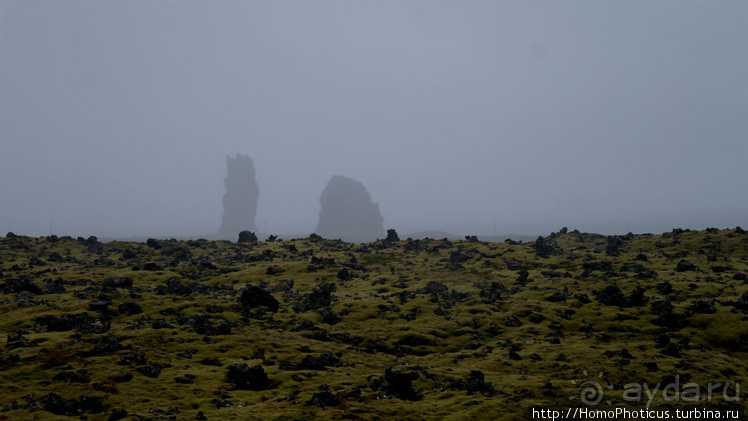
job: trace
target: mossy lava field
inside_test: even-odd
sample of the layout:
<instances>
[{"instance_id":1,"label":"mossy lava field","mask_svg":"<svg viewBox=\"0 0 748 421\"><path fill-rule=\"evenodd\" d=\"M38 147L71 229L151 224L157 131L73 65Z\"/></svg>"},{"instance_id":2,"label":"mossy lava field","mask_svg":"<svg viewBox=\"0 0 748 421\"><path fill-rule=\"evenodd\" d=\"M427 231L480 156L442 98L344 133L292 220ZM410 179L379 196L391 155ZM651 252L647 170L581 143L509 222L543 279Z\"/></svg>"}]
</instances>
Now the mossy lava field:
<instances>
[{"instance_id":1,"label":"mossy lava field","mask_svg":"<svg viewBox=\"0 0 748 421\"><path fill-rule=\"evenodd\" d=\"M94 238L5 236L0 242L0 419L182 420L325 419L527 419L531 407L658 408L692 407L734 409L745 415L744 397L748 389L748 233L739 229L678 230L656 235L603 236L562 230L529 243L434 239L349 243L312 236L308 238L242 242L150 239L146 242L101 242ZM635 397L637 384L655 394Z\"/></svg>"}]
</instances>

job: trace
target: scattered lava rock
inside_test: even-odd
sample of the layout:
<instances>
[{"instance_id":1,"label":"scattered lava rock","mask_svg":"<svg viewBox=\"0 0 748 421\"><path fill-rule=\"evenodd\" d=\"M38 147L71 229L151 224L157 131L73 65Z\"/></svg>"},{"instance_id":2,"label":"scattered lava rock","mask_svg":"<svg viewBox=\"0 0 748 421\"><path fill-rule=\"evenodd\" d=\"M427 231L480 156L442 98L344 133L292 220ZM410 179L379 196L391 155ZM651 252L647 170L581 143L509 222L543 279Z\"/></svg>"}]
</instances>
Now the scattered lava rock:
<instances>
[{"instance_id":1,"label":"scattered lava rock","mask_svg":"<svg viewBox=\"0 0 748 421\"><path fill-rule=\"evenodd\" d=\"M109 331L109 323L93 317L89 316L84 312L79 314L65 314L61 316L45 316L37 319L36 322L40 325L45 326L48 332L58 332L74 330L79 330L84 333L103 333Z\"/></svg>"},{"instance_id":2,"label":"scattered lava rock","mask_svg":"<svg viewBox=\"0 0 748 421\"><path fill-rule=\"evenodd\" d=\"M17 279L10 279L4 282L2 286L0 286L0 292L7 294L13 293L28 292L32 294L39 295L43 294L42 288L40 287L25 276L21 277L23 278Z\"/></svg>"},{"instance_id":3,"label":"scattered lava rock","mask_svg":"<svg viewBox=\"0 0 748 421\"><path fill-rule=\"evenodd\" d=\"M156 289L156 293L159 295L175 295L186 296L194 294L206 295L209 294L214 294L220 291L233 291L233 287L230 285L211 285L198 283L188 284L186 285L182 284L180 280L176 278L173 278L168 280L166 285L159 285Z\"/></svg>"},{"instance_id":4,"label":"scattered lava rock","mask_svg":"<svg viewBox=\"0 0 748 421\"><path fill-rule=\"evenodd\" d=\"M206 365L212 366L216 366L220 367L221 365L220 361L218 358L210 357L204 357L200 362L201 364Z\"/></svg>"},{"instance_id":5,"label":"scattered lava rock","mask_svg":"<svg viewBox=\"0 0 748 421\"><path fill-rule=\"evenodd\" d=\"M133 379L133 375L131 373L122 371L119 375L112 377L112 380L117 383L122 383L131 381Z\"/></svg>"},{"instance_id":6,"label":"scattered lava rock","mask_svg":"<svg viewBox=\"0 0 748 421\"><path fill-rule=\"evenodd\" d=\"M129 316L142 313L142 309L139 303L133 302L127 302L123 303L119 303L118 308L119 312L123 313Z\"/></svg>"},{"instance_id":7,"label":"scattered lava rock","mask_svg":"<svg viewBox=\"0 0 748 421\"><path fill-rule=\"evenodd\" d=\"M491 382L485 382L484 375L480 370L472 370L467 379L463 380L461 379L453 380L450 386L451 389L456 390L467 390L468 395L482 395L488 397L494 396L495 391Z\"/></svg>"},{"instance_id":8,"label":"scattered lava rock","mask_svg":"<svg viewBox=\"0 0 748 421\"><path fill-rule=\"evenodd\" d=\"M89 308L91 311L102 312L106 312L110 303L109 301L105 300L95 300L89 303Z\"/></svg>"},{"instance_id":9,"label":"scattered lava rock","mask_svg":"<svg viewBox=\"0 0 748 421\"><path fill-rule=\"evenodd\" d=\"M331 353L325 353L316 358L309 355L305 356L302 360L297 366L299 370L326 370L327 367L339 367L342 362Z\"/></svg>"},{"instance_id":10,"label":"scattered lava rock","mask_svg":"<svg viewBox=\"0 0 748 421\"><path fill-rule=\"evenodd\" d=\"M129 352L120 355L120 360L119 365L145 365L147 362L147 357L141 353Z\"/></svg>"},{"instance_id":11,"label":"scattered lava rock","mask_svg":"<svg viewBox=\"0 0 748 421\"><path fill-rule=\"evenodd\" d=\"M274 312L278 312L280 304L271 294L264 289L258 286L249 285L243 290L239 301L246 311L258 307L263 306Z\"/></svg>"},{"instance_id":12,"label":"scattered lava rock","mask_svg":"<svg viewBox=\"0 0 748 421\"><path fill-rule=\"evenodd\" d=\"M109 335L103 336L99 338L95 341L93 350L83 353L84 356L98 356L111 355L115 353L123 348L118 339L114 335L110 334Z\"/></svg>"},{"instance_id":13,"label":"scattered lava rock","mask_svg":"<svg viewBox=\"0 0 748 421\"><path fill-rule=\"evenodd\" d=\"M79 400L71 399L64 401L61 396L52 392L40 398L38 405L46 411L57 415L74 416L79 416L84 419L84 413L98 414L104 412L104 407L101 398L97 397L90 397L86 395L81 395Z\"/></svg>"},{"instance_id":14,"label":"scattered lava rock","mask_svg":"<svg viewBox=\"0 0 748 421\"><path fill-rule=\"evenodd\" d=\"M641 307L645 305L648 301L647 297L644 295L645 289L641 287L637 287L624 301L624 307Z\"/></svg>"},{"instance_id":15,"label":"scattered lava rock","mask_svg":"<svg viewBox=\"0 0 748 421\"><path fill-rule=\"evenodd\" d=\"M105 287L115 288L123 288L127 289L132 288L133 284L133 280L128 277L111 277L104 279L103 283Z\"/></svg>"},{"instance_id":16,"label":"scattered lava rock","mask_svg":"<svg viewBox=\"0 0 748 421\"><path fill-rule=\"evenodd\" d=\"M323 282L314 287L312 292L304 295L304 310L315 310L321 308L330 307L333 301L338 299L333 293L337 290L335 284L326 282Z\"/></svg>"},{"instance_id":17,"label":"scattered lava rock","mask_svg":"<svg viewBox=\"0 0 748 421\"><path fill-rule=\"evenodd\" d=\"M163 366L159 364L155 364L153 365L149 365L137 367L135 370L144 375L151 378L156 378L160 376Z\"/></svg>"},{"instance_id":18,"label":"scattered lava rock","mask_svg":"<svg viewBox=\"0 0 748 421\"><path fill-rule=\"evenodd\" d=\"M697 271L700 269L691 262L686 260L681 260L677 263L676 268L676 272Z\"/></svg>"},{"instance_id":19,"label":"scattered lava rock","mask_svg":"<svg viewBox=\"0 0 748 421\"><path fill-rule=\"evenodd\" d=\"M679 314L673 312L674 308L669 298L664 299L666 300L655 301L650 305L651 312L660 318L656 320L653 323L671 330L679 330L687 325L688 321L685 315Z\"/></svg>"},{"instance_id":20,"label":"scattered lava rock","mask_svg":"<svg viewBox=\"0 0 748 421\"><path fill-rule=\"evenodd\" d=\"M744 311L748 311L748 292L747 292L743 294L739 300L731 304L732 305L736 308Z\"/></svg>"},{"instance_id":21,"label":"scattered lava rock","mask_svg":"<svg viewBox=\"0 0 748 421\"><path fill-rule=\"evenodd\" d=\"M607 255L614 256L620 256L620 248L629 242L631 238L628 236L609 236L605 251Z\"/></svg>"},{"instance_id":22,"label":"scattered lava rock","mask_svg":"<svg viewBox=\"0 0 748 421\"><path fill-rule=\"evenodd\" d=\"M235 384L237 389L259 391L269 389L271 385L270 381L262 366L258 365L250 367L245 363L229 365L228 368L227 375L229 382L230 382Z\"/></svg>"},{"instance_id":23,"label":"scattered lava rock","mask_svg":"<svg viewBox=\"0 0 748 421\"><path fill-rule=\"evenodd\" d=\"M392 243L400 242L400 239L395 229L388 229L387 232L386 241Z\"/></svg>"},{"instance_id":24,"label":"scattered lava rock","mask_svg":"<svg viewBox=\"0 0 748 421\"><path fill-rule=\"evenodd\" d=\"M410 371L393 371L389 367L385 372L384 376L374 381L372 385L372 389L380 391L387 395L404 400L417 401L423 398L421 391L417 390L412 387L412 381L419 379L419 373Z\"/></svg>"},{"instance_id":25,"label":"scattered lava rock","mask_svg":"<svg viewBox=\"0 0 748 421\"><path fill-rule=\"evenodd\" d=\"M548 258L554 251L553 246L548 242L540 235L535 241L533 247L535 248L537 256L544 258Z\"/></svg>"},{"instance_id":26,"label":"scattered lava rock","mask_svg":"<svg viewBox=\"0 0 748 421\"><path fill-rule=\"evenodd\" d=\"M597 299L603 304L607 306L614 306L622 305L624 300L624 295L622 291L617 287L613 286L609 286L604 289L600 291L595 292Z\"/></svg>"},{"instance_id":27,"label":"scattered lava rock","mask_svg":"<svg viewBox=\"0 0 748 421\"><path fill-rule=\"evenodd\" d=\"M331 392L327 384L322 384L319 389L319 393L314 393L311 400L306 405L314 405L320 408L325 409L342 405L339 397Z\"/></svg>"},{"instance_id":28,"label":"scattered lava rock","mask_svg":"<svg viewBox=\"0 0 748 421\"><path fill-rule=\"evenodd\" d=\"M717 311L715 307L716 300L713 299L708 301L704 300L697 301L692 305L691 310L694 313L709 314L713 314Z\"/></svg>"},{"instance_id":29,"label":"scattered lava rock","mask_svg":"<svg viewBox=\"0 0 748 421\"><path fill-rule=\"evenodd\" d=\"M246 230L242 230L244 231L239 232L237 243L255 243L259 240L257 236L254 232Z\"/></svg>"},{"instance_id":30,"label":"scattered lava rock","mask_svg":"<svg viewBox=\"0 0 748 421\"><path fill-rule=\"evenodd\" d=\"M192 316L178 316L176 320L182 326L190 326L197 333L204 336L229 335L233 325L230 321L223 319L222 323L218 324L213 323L209 314L199 314Z\"/></svg>"},{"instance_id":31,"label":"scattered lava rock","mask_svg":"<svg viewBox=\"0 0 748 421\"><path fill-rule=\"evenodd\" d=\"M597 261L593 262L587 262L583 263L583 268L588 271L599 271L605 273L613 271L613 266L611 261Z\"/></svg>"},{"instance_id":32,"label":"scattered lava rock","mask_svg":"<svg viewBox=\"0 0 748 421\"><path fill-rule=\"evenodd\" d=\"M66 383L90 383L90 378L88 372L84 370L78 371L61 371L53 377L53 380L58 381L63 381Z\"/></svg>"}]
</instances>

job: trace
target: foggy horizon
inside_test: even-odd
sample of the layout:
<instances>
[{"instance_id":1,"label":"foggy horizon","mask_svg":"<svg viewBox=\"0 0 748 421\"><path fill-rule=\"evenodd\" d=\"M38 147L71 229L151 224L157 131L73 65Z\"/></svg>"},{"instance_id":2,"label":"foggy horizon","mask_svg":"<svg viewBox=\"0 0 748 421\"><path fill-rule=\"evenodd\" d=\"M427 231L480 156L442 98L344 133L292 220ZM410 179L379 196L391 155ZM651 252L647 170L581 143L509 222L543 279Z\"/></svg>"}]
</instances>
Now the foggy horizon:
<instances>
[{"instance_id":1,"label":"foggy horizon","mask_svg":"<svg viewBox=\"0 0 748 421\"><path fill-rule=\"evenodd\" d=\"M259 190L256 230L267 235L309 235L317 227L322 189L335 174L361 181L381 211L385 226L404 234L439 230L455 235L546 235L563 227L602 234L661 233L677 228L691 229L748 227L745 166L748 155L748 25L748 2L500 2L277 2L273 1L35 2L0 0L0 234L94 236L102 238L210 236L220 227L227 155L245 154L253 158Z\"/></svg>"}]
</instances>

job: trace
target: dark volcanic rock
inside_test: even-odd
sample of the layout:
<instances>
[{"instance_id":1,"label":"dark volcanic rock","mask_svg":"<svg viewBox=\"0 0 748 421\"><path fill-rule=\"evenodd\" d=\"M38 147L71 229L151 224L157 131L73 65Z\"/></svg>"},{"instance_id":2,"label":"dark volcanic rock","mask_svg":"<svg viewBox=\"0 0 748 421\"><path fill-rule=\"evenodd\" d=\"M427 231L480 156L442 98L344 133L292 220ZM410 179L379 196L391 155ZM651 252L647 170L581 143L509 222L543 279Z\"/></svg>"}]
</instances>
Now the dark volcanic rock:
<instances>
[{"instance_id":1,"label":"dark volcanic rock","mask_svg":"<svg viewBox=\"0 0 748 421\"><path fill-rule=\"evenodd\" d=\"M119 383L128 382L132 380L133 379L133 375L131 373L122 371L119 375L112 377L112 381Z\"/></svg>"},{"instance_id":2,"label":"dark volcanic rock","mask_svg":"<svg viewBox=\"0 0 748 421\"><path fill-rule=\"evenodd\" d=\"M257 209L259 193L259 187L256 180L253 160L248 156L237 154L236 158L227 157L227 175L224 181L226 192L223 197L223 208L222 223L218 231L218 235L225 239L234 239L243 230L256 231L255 220Z\"/></svg>"},{"instance_id":3,"label":"dark volcanic rock","mask_svg":"<svg viewBox=\"0 0 748 421\"><path fill-rule=\"evenodd\" d=\"M164 269L162 266L154 262L148 262L136 267L133 269L148 271L160 271Z\"/></svg>"},{"instance_id":4,"label":"dark volcanic rock","mask_svg":"<svg viewBox=\"0 0 748 421\"><path fill-rule=\"evenodd\" d=\"M200 363L204 365L215 366L221 366L220 360L217 359L219 358L209 357L204 357L201 361Z\"/></svg>"},{"instance_id":5,"label":"dark volcanic rock","mask_svg":"<svg viewBox=\"0 0 748 421\"><path fill-rule=\"evenodd\" d=\"M670 294L674 292L674 290L671 283L666 281L658 284L656 286L658 293L662 295L666 295Z\"/></svg>"},{"instance_id":6,"label":"dark volcanic rock","mask_svg":"<svg viewBox=\"0 0 748 421\"><path fill-rule=\"evenodd\" d=\"M237 242L240 243L255 243L259 240L257 236L254 232L246 230L242 230L244 231L239 232L239 234Z\"/></svg>"},{"instance_id":7,"label":"dark volcanic rock","mask_svg":"<svg viewBox=\"0 0 748 421\"><path fill-rule=\"evenodd\" d=\"M227 335L231 334L231 329L233 325L230 321L223 319L222 323L217 325L212 322L210 315L204 314L200 314L192 316L178 316L176 320L182 326L191 326L196 333L204 336Z\"/></svg>"},{"instance_id":8,"label":"dark volcanic rock","mask_svg":"<svg viewBox=\"0 0 748 421\"><path fill-rule=\"evenodd\" d=\"M159 295L163 295L167 294L176 295L182 295L199 294L203 295L208 294L213 294L219 291L233 291L233 286L229 285L213 285L197 283L183 285L180 280L176 278L173 278L168 280L166 285L158 285L155 292Z\"/></svg>"},{"instance_id":9,"label":"dark volcanic rock","mask_svg":"<svg viewBox=\"0 0 748 421\"><path fill-rule=\"evenodd\" d=\"M107 309L110 304L110 302L106 300L95 300L89 303L89 309L93 311L102 312L106 312Z\"/></svg>"},{"instance_id":10,"label":"dark volcanic rock","mask_svg":"<svg viewBox=\"0 0 748 421\"><path fill-rule=\"evenodd\" d=\"M156 378L160 376L163 367L159 364L151 365L136 367L136 371L148 377L152 378Z\"/></svg>"},{"instance_id":11,"label":"dark volcanic rock","mask_svg":"<svg viewBox=\"0 0 748 421\"><path fill-rule=\"evenodd\" d=\"M132 288L133 284L133 280L128 277L112 277L106 278L103 282L104 286L114 288Z\"/></svg>"},{"instance_id":12,"label":"dark volcanic rock","mask_svg":"<svg viewBox=\"0 0 748 421\"><path fill-rule=\"evenodd\" d=\"M0 352L0 371L12 367L17 366L20 361L20 357L16 354L15 355L5 354L2 352Z\"/></svg>"},{"instance_id":13,"label":"dark volcanic rock","mask_svg":"<svg viewBox=\"0 0 748 421\"><path fill-rule=\"evenodd\" d=\"M310 405L314 405L320 408L325 409L338 406L341 404L340 398L332 393L329 388L328 384L322 384L319 389L319 393L314 393L311 400L306 404Z\"/></svg>"},{"instance_id":14,"label":"dark volcanic rock","mask_svg":"<svg viewBox=\"0 0 748 421\"><path fill-rule=\"evenodd\" d=\"M147 356L141 353L132 352L128 352L120 355L120 360L119 365L143 365L147 364Z\"/></svg>"},{"instance_id":15,"label":"dark volcanic rock","mask_svg":"<svg viewBox=\"0 0 748 421\"><path fill-rule=\"evenodd\" d=\"M699 268L689 261L685 260L680 260L682 261L679 261L676 267L676 271L679 272L693 271L697 271L700 269Z\"/></svg>"},{"instance_id":16,"label":"dark volcanic rock","mask_svg":"<svg viewBox=\"0 0 748 421\"><path fill-rule=\"evenodd\" d=\"M12 293L28 292L36 295L43 294L43 289L31 281L31 280L24 276L20 279L10 279L5 282L0 288L0 292L7 294Z\"/></svg>"},{"instance_id":17,"label":"dark volcanic rock","mask_svg":"<svg viewBox=\"0 0 748 421\"><path fill-rule=\"evenodd\" d=\"M304 295L304 306L303 311L328 307L330 307L333 301L337 300L337 297L333 294L336 290L335 284L326 282L323 282L314 287L312 292Z\"/></svg>"},{"instance_id":18,"label":"dark volcanic rock","mask_svg":"<svg viewBox=\"0 0 748 421\"><path fill-rule=\"evenodd\" d=\"M712 314L716 313L715 302L716 302L715 298L709 301L701 300L696 301L692 306L690 310L694 313L708 314Z\"/></svg>"},{"instance_id":19,"label":"dark volcanic rock","mask_svg":"<svg viewBox=\"0 0 748 421\"><path fill-rule=\"evenodd\" d=\"M61 279L52 280L48 279L44 281L46 285L44 289L44 294L62 294L68 292L64 286L67 282Z\"/></svg>"},{"instance_id":20,"label":"dark volcanic rock","mask_svg":"<svg viewBox=\"0 0 748 421\"><path fill-rule=\"evenodd\" d=\"M41 317L36 320L38 324L46 326L47 331L51 332L55 331L60 332L60 331L79 330L85 333L103 333L109 330L109 323L87 315L85 312L80 314L64 314L58 317L54 316L47 316Z\"/></svg>"},{"instance_id":21,"label":"dark volcanic rock","mask_svg":"<svg viewBox=\"0 0 748 421\"><path fill-rule=\"evenodd\" d=\"M115 421L123 419L127 417L128 413L125 409L119 408L121 409L117 409L113 410L111 414L110 413L109 421Z\"/></svg>"},{"instance_id":22,"label":"dark volcanic rock","mask_svg":"<svg viewBox=\"0 0 748 421\"><path fill-rule=\"evenodd\" d=\"M533 246L536 250L536 254L540 257L546 258L550 256L554 251L553 246L540 235L536 240Z\"/></svg>"},{"instance_id":23,"label":"dark volcanic rock","mask_svg":"<svg viewBox=\"0 0 748 421\"><path fill-rule=\"evenodd\" d=\"M122 313L129 315L139 314L142 313L142 308L138 303L134 302L126 302L118 304L118 310Z\"/></svg>"},{"instance_id":24,"label":"dark volcanic rock","mask_svg":"<svg viewBox=\"0 0 748 421\"><path fill-rule=\"evenodd\" d=\"M659 316L658 320L653 321L654 324L673 330L679 330L687 325L687 318L682 314L674 313L674 307L668 297L664 300L652 302L650 307L652 314Z\"/></svg>"},{"instance_id":25,"label":"dark volcanic rock","mask_svg":"<svg viewBox=\"0 0 748 421\"><path fill-rule=\"evenodd\" d=\"M109 335L103 336L97 339L92 350L84 354L90 356L100 356L109 355L113 354L122 348L122 346L114 335L110 334Z\"/></svg>"},{"instance_id":26,"label":"dark volcanic rock","mask_svg":"<svg viewBox=\"0 0 748 421\"><path fill-rule=\"evenodd\" d=\"M468 395L475 395L477 394L489 397L493 396L495 391L491 382L486 382L483 373L478 370L471 370L469 377L465 380L456 380L452 382L451 387L454 390L467 390Z\"/></svg>"},{"instance_id":27,"label":"dark volcanic rock","mask_svg":"<svg viewBox=\"0 0 748 421\"><path fill-rule=\"evenodd\" d=\"M641 287L637 287L631 294L630 296L625 299L623 306L628 307L640 307L645 305L648 301L647 297L644 294L645 290Z\"/></svg>"},{"instance_id":28,"label":"dark volcanic rock","mask_svg":"<svg viewBox=\"0 0 748 421\"><path fill-rule=\"evenodd\" d=\"M351 242L368 242L385 237L383 221L378 204L373 203L370 195L364 186L359 182L350 178L336 175L329 181L320 198L321 208L318 225L315 232L325 238L337 238Z\"/></svg>"},{"instance_id":29,"label":"dark volcanic rock","mask_svg":"<svg viewBox=\"0 0 748 421\"><path fill-rule=\"evenodd\" d=\"M332 353L325 353L316 358L309 355L305 356L303 360L296 366L300 370L326 370L326 367L339 367L341 363L339 359L335 357Z\"/></svg>"},{"instance_id":30,"label":"dark volcanic rock","mask_svg":"<svg viewBox=\"0 0 748 421\"><path fill-rule=\"evenodd\" d=\"M603 304L609 306L623 306L625 297L622 291L617 287L613 286L609 286L601 291L595 292L598 300Z\"/></svg>"},{"instance_id":31,"label":"dark volcanic rock","mask_svg":"<svg viewBox=\"0 0 748 421\"><path fill-rule=\"evenodd\" d=\"M58 415L75 416L79 416L83 419L88 419L84 417L84 413L98 414L104 412L104 407L100 397L90 397L85 395L81 395L79 400L71 399L64 401L61 396L51 392L40 399L38 403L41 408L48 412Z\"/></svg>"},{"instance_id":32,"label":"dark volcanic rock","mask_svg":"<svg viewBox=\"0 0 748 421\"><path fill-rule=\"evenodd\" d=\"M276 313L279 309L279 303L272 295L262 288L257 286L249 285L243 291L239 301L242 306L247 310L261 306L267 307L271 311Z\"/></svg>"},{"instance_id":33,"label":"dark volcanic rock","mask_svg":"<svg viewBox=\"0 0 748 421\"><path fill-rule=\"evenodd\" d=\"M631 237L625 236L610 236L607 238L608 242L605 251L607 255L614 256L619 256L621 252L620 248L628 243L631 239Z\"/></svg>"},{"instance_id":34,"label":"dark volcanic rock","mask_svg":"<svg viewBox=\"0 0 748 421\"><path fill-rule=\"evenodd\" d=\"M594 262L587 262L583 263L583 268L588 271L612 272L613 270L612 261L596 261Z\"/></svg>"},{"instance_id":35,"label":"dark volcanic rock","mask_svg":"<svg viewBox=\"0 0 748 421\"><path fill-rule=\"evenodd\" d=\"M738 309L745 311L748 311L748 292L742 294L741 298L737 301L731 304L732 305Z\"/></svg>"},{"instance_id":36,"label":"dark volcanic rock","mask_svg":"<svg viewBox=\"0 0 748 421\"><path fill-rule=\"evenodd\" d=\"M61 371L53 377L53 380L58 381L63 381L66 383L89 383L90 379L89 375L84 369L79 371Z\"/></svg>"},{"instance_id":37,"label":"dark volcanic rock","mask_svg":"<svg viewBox=\"0 0 748 421\"><path fill-rule=\"evenodd\" d=\"M156 291L158 295L172 294L173 295L189 295L192 291L190 287L184 285L177 279L173 278L168 280L165 286L161 285L157 286Z\"/></svg>"},{"instance_id":38,"label":"dark volcanic rock","mask_svg":"<svg viewBox=\"0 0 748 421\"><path fill-rule=\"evenodd\" d=\"M412 381L417 380L419 376L418 372L397 371L393 371L389 368L385 371L385 375L374 382L372 389L381 391L398 399L415 401L420 400L423 396L421 392L412 387Z\"/></svg>"},{"instance_id":39,"label":"dark volcanic rock","mask_svg":"<svg viewBox=\"0 0 748 421\"><path fill-rule=\"evenodd\" d=\"M246 390L252 390L256 391L267 390L271 384L269 379L262 366L258 365L250 367L245 363L229 365L227 375L229 382L234 383L237 389Z\"/></svg>"},{"instance_id":40,"label":"dark volcanic rock","mask_svg":"<svg viewBox=\"0 0 748 421\"><path fill-rule=\"evenodd\" d=\"M154 329L169 329L174 327L166 321L165 318L159 317L152 322L151 327Z\"/></svg>"}]
</instances>

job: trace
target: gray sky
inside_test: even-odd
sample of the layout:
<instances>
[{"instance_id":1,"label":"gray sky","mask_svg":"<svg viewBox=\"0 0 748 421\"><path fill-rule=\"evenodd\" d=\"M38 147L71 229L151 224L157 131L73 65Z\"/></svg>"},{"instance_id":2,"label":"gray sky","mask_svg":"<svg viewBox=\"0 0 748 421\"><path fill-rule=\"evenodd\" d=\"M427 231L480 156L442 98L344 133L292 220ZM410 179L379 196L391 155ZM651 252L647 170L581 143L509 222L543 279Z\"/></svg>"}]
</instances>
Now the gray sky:
<instances>
[{"instance_id":1,"label":"gray sky","mask_svg":"<svg viewBox=\"0 0 748 421\"><path fill-rule=\"evenodd\" d=\"M256 226L274 233L310 233L317 224L320 194L332 175L341 174L361 181L379 204L387 226L402 232L439 229L457 234L492 234L495 219L498 233L546 234L563 226L602 233L660 232L676 227L691 228L748 226L748 196L745 189L748 147L748 1L430 1L111 1L0 1L0 234L48 235L51 231L57 235L140 236L202 235L215 232L220 224L226 154L245 153L254 159L261 193Z\"/></svg>"}]
</instances>

